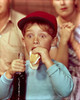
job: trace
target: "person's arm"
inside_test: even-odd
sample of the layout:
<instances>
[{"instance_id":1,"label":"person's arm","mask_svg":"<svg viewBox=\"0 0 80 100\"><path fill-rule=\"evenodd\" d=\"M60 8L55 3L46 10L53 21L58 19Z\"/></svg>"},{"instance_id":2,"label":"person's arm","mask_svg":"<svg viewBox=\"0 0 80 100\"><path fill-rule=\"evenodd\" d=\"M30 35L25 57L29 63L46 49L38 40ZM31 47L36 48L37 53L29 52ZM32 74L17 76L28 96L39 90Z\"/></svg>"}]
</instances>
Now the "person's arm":
<instances>
[{"instance_id":1,"label":"person's arm","mask_svg":"<svg viewBox=\"0 0 80 100\"><path fill-rule=\"evenodd\" d=\"M41 60L45 65L45 66L47 69L47 71L51 80L52 86L53 84L53 89L55 89L55 92L62 97L64 97L68 96L71 92L73 88L73 82L70 74L66 67L61 63L59 63L55 61L55 62L51 60L51 58L50 57L47 49L42 47L35 47L37 48L33 49L33 51L31 52L40 54Z\"/></svg>"},{"instance_id":2,"label":"person's arm","mask_svg":"<svg viewBox=\"0 0 80 100\"><path fill-rule=\"evenodd\" d=\"M0 78L0 100L4 99L5 98L7 99L4 100L6 100L8 99L6 97L10 97L10 95L12 91L12 86L11 86L13 79L6 79L8 78L4 75L7 73L4 73Z\"/></svg>"},{"instance_id":3,"label":"person's arm","mask_svg":"<svg viewBox=\"0 0 80 100\"><path fill-rule=\"evenodd\" d=\"M53 88L55 91L55 93L61 97L65 97L69 96L73 88L73 81L69 72L65 65L64 65L61 63L54 61L52 61L47 50L44 48L37 47L34 51L37 52L37 50L39 54L40 54L42 62L44 63L47 69L49 76L51 80L52 86L53 84Z\"/></svg>"},{"instance_id":4,"label":"person's arm","mask_svg":"<svg viewBox=\"0 0 80 100\"><path fill-rule=\"evenodd\" d=\"M79 60L80 60L80 43L77 42L74 37L74 32L71 36L70 41L70 45L71 43L72 47L76 54Z\"/></svg>"},{"instance_id":5,"label":"person's arm","mask_svg":"<svg viewBox=\"0 0 80 100\"><path fill-rule=\"evenodd\" d=\"M10 67L6 72L6 73L1 76L0 81L0 99L4 99L9 97L11 96L12 88L12 83L14 75L16 72L24 72L25 70L25 62L24 61L20 59L17 59L13 61ZM7 100L8 99L6 99L6 100Z\"/></svg>"},{"instance_id":6,"label":"person's arm","mask_svg":"<svg viewBox=\"0 0 80 100\"><path fill-rule=\"evenodd\" d=\"M60 39L60 43L58 40L59 44L60 45L53 47L52 46L49 53L50 53L51 60L52 59L56 60L62 63L68 68L68 43L64 43L64 41Z\"/></svg>"},{"instance_id":7,"label":"person's arm","mask_svg":"<svg viewBox=\"0 0 80 100\"><path fill-rule=\"evenodd\" d=\"M50 57L64 64L67 68L68 66L68 45L70 38L71 35L73 31L74 27L75 26L71 23L67 23L63 24L60 28L60 41L58 47L57 46L55 50L55 48L51 49L50 53L52 53L50 55L52 56ZM54 54L55 54L55 58L54 58Z\"/></svg>"},{"instance_id":8,"label":"person's arm","mask_svg":"<svg viewBox=\"0 0 80 100\"><path fill-rule=\"evenodd\" d=\"M47 72L50 78L51 82L53 86L53 90L54 89L56 94L61 97L65 97L69 96L72 91L73 87L73 81L69 72L66 67L62 64L58 62L53 62L56 64L54 64L50 67L48 68Z\"/></svg>"}]
</instances>

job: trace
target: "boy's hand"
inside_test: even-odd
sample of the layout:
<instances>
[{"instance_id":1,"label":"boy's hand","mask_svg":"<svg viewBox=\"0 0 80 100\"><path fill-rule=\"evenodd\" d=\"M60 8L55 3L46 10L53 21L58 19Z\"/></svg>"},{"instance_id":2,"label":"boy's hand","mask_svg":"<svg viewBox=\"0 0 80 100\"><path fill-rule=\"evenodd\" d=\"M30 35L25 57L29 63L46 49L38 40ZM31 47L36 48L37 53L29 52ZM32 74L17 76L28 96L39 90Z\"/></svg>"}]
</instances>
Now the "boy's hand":
<instances>
[{"instance_id":1,"label":"boy's hand","mask_svg":"<svg viewBox=\"0 0 80 100\"><path fill-rule=\"evenodd\" d=\"M7 78L12 78L16 72L24 72L25 70L25 64L24 60L18 59L17 59L13 61L9 69L7 70L6 75Z\"/></svg>"},{"instance_id":2,"label":"boy's hand","mask_svg":"<svg viewBox=\"0 0 80 100\"><path fill-rule=\"evenodd\" d=\"M31 51L35 54L36 54L36 53L40 55L42 61L46 66L48 69L52 64L53 66L53 63L49 55L49 51L45 48L41 47L37 47Z\"/></svg>"},{"instance_id":3,"label":"boy's hand","mask_svg":"<svg viewBox=\"0 0 80 100\"><path fill-rule=\"evenodd\" d=\"M69 42L71 35L72 34L75 27L71 22L67 22L69 23L64 23L60 28L60 30L61 42L65 44Z\"/></svg>"}]
</instances>

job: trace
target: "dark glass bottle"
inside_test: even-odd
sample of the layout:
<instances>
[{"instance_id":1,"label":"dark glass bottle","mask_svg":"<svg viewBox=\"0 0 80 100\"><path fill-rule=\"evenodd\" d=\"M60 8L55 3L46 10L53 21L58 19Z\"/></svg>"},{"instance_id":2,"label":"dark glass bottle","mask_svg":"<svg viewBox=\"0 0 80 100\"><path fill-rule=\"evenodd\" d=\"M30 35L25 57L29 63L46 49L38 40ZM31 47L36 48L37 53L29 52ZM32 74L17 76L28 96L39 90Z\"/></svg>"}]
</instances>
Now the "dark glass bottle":
<instances>
[{"instance_id":1,"label":"dark glass bottle","mask_svg":"<svg viewBox=\"0 0 80 100\"><path fill-rule=\"evenodd\" d=\"M13 91L12 95L11 100L25 100L26 86L26 77L25 72L20 72L22 73L18 72L14 75L13 86ZM19 53L18 56L19 59L25 60L24 54L23 53Z\"/></svg>"},{"instance_id":2,"label":"dark glass bottle","mask_svg":"<svg viewBox=\"0 0 80 100\"><path fill-rule=\"evenodd\" d=\"M26 86L26 80L25 82L26 79L25 72L19 74L15 74L13 84L13 91L12 96L10 100L25 100Z\"/></svg>"}]
</instances>

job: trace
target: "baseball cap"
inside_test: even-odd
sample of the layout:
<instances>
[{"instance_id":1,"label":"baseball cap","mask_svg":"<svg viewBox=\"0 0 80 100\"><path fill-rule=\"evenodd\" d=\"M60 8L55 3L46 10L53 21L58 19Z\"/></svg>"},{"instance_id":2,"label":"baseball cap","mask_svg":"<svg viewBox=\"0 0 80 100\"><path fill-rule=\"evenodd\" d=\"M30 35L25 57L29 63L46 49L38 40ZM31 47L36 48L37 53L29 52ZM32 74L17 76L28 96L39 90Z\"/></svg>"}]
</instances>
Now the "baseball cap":
<instances>
[{"instance_id":1,"label":"baseball cap","mask_svg":"<svg viewBox=\"0 0 80 100\"><path fill-rule=\"evenodd\" d=\"M48 23L53 29L55 33L54 34L58 33L57 32L57 24L56 17L55 16L43 11L35 11L37 12L33 12L29 14L25 17L18 21L18 26L21 31L23 30L25 24L30 21L35 20L35 21L39 20L44 22L44 21Z\"/></svg>"}]
</instances>

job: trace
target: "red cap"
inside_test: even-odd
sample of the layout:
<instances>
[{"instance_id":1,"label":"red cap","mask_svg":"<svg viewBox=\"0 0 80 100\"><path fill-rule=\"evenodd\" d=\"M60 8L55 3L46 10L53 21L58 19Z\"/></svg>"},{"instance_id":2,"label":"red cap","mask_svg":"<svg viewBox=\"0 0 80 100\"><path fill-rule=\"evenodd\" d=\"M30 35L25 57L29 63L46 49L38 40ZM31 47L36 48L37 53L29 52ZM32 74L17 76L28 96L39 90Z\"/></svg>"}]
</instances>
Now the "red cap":
<instances>
[{"instance_id":1,"label":"red cap","mask_svg":"<svg viewBox=\"0 0 80 100\"><path fill-rule=\"evenodd\" d=\"M46 12L41 11L37 11L32 13L31 13L25 17L20 20L19 19L18 26L21 31L22 31L24 27L24 26L28 21L35 20L36 23L36 20L45 21L52 27L55 33L54 34L58 33L57 32L57 24L56 17L55 16L50 14Z\"/></svg>"}]
</instances>

